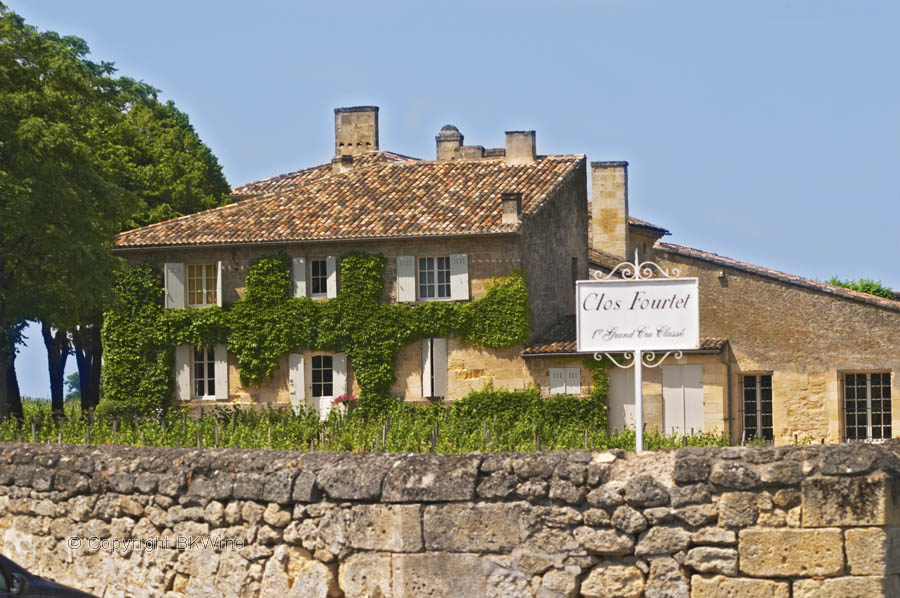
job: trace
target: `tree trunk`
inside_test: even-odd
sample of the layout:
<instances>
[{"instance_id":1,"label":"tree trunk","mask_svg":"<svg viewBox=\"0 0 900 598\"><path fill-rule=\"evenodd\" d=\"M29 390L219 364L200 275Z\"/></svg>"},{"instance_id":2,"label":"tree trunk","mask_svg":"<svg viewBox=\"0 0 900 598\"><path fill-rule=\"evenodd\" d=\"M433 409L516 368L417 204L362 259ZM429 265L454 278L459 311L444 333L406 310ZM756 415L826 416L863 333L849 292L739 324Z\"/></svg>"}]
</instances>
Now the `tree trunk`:
<instances>
[{"instance_id":1,"label":"tree trunk","mask_svg":"<svg viewBox=\"0 0 900 598\"><path fill-rule=\"evenodd\" d=\"M48 368L50 381L51 399L51 408L54 413L63 413L65 392L64 387L65 365L71 350L67 331L59 329L53 334L51 327L42 321L41 330L48 357Z\"/></svg>"},{"instance_id":2,"label":"tree trunk","mask_svg":"<svg viewBox=\"0 0 900 598\"><path fill-rule=\"evenodd\" d=\"M0 421L11 416L23 419L23 411L19 389L14 370L15 342L9 335L13 334L12 327L6 321L0 321Z\"/></svg>"},{"instance_id":3,"label":"tree trunk","mask_svg":"<svg viewBox=\"0 0 900 598\"><path fill-rule=\"evenodd\" d=\"M79 374L81 397L81 405L83 411L96 407L100 398L100 387L102 356L102 346L100 332L102 326L101 322L86 326L81 326L72 337Z\"/></svg>"}]
</instances>

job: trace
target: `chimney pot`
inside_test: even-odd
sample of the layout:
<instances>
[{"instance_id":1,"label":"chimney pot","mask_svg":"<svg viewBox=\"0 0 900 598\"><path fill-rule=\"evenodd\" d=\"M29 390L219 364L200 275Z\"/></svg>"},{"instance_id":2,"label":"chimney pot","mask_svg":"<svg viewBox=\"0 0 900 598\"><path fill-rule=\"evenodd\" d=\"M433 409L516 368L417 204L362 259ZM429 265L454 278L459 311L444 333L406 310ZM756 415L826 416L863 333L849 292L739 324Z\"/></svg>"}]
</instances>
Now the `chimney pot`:
<instances>
[{"instance_id":1,"label":"chimney pot","mask_svg":"<svg viewBox=\"0 0 900 598\"><path fill-rule=\"evenodd\" d=\"M455 149L462 147L464 137L454 125L446 124L435 138L436 142L436 160L441 161L453 160Z\"/></svg>"},{"instance_id":2,"label":"chimney pot","mask_svg":"<svg viewBox=\"0 0 900 598\"><path fill-rule=\"evenodd\" d=\"M514 224L520 222L521 218L522 204L522 193L518 192L506 192L501 194L502 208L502 224Z\"/></svg>"},{"instance_id":3,"label":"chimney pot","mask_svg":"<svg viewBox=\"0 0 900 598\"><path fill-rule=\"evenodd\" d=\"M380 109L376 106L357 106L349 107L335 108L335 156L360 154L367 151L378 150L379 146L378 113Z\"/></svg>"},{"instance_id":4,"label":"chimney pot","mask_svg":"<svg viewBox=\"0 0 900 598\"><path fill-rule=\"evenodd\" d=\"M510 164L529 164L535 161L536 153L536 134L534 130L528 131L508 131L505 133L506 137L506 161Z\"/></svg>"}]
</instances>

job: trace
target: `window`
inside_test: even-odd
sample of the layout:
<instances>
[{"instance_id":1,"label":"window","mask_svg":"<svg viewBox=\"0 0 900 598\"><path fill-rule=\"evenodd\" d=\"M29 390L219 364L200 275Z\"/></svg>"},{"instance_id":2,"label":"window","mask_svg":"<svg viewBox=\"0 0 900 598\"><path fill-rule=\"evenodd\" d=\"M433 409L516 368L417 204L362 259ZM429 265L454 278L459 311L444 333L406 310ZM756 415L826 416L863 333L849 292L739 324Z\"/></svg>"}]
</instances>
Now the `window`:
<instances>
[{"instance_id":1,"label":"window","mask_svg":"<svg viewBox=\"0 0 900 598\"><path fill-rule=\"evenodd\" d=\"M311 360L312 394L313 398L329 397L333 396L333 360L331 355L314 355Z\"/></svg>"},{"instance_id":2,"label":"window","mask_svg":"<svg viewBox=\"0 0 900 598\"><path fill-rule=\"evenodd\" d=\"M218 281L217 280L217 273L218 269L217 264L187 264L188 290L188 304L192 306L201 307L216 305L218 301L217 294Z\"/></svg>"},{"instance_id":3,"label":"window","mask_svg":"<svg viewBox=\"0 0 900 598\"><path fill-rule=\"evenodd\" d=\"M418 277L419 295L420 300L451 298L450 274L450 257L424 257L419 259Z\"/></svg>"},{"instance_id":4,"label":"window","mask_svg":"<svg viewBox=\"0 0 900 598\"><path fill-rule=\"evenodd\" d=\"M448 346L446 338L430 338L422 340L422 396L426 398L437 398L447 396L448 380Z\"/></svg>"},{"instance_id":5,"label":"window","mask_svg":"<svg viewBox=\"0 0 900 598\"><path fill-rule=\"evenodd\" d=\"M773 441L772 394L772 374L761 374L759 375L742 375L742 383L744 440L756 440Z\"/></svg>"},{"instance_id":6,"label":"window","mask_svg":"<svg viewBox=\"0 0 900 598\"><path fill-rule=\"evenodd\" d=\"M580 382L581 372L581 368L550 368L549 373L550 382L549 389L549 395L555 395L560 394L581 395L581 386Z\"/></svg>"},{"instance_id":7,"label":"window","mask_svg":"<svg viewBox=\"0 0 900 598\"><path fill-rule=\"evenodd\" d=\"M310 267L311 297L327 297L327 285L328 278L327 263L326 259L312 259L310 262Z\"/></svg>"},{"instance_id":8,"label":"window","mask_svg":"<svg viewBox=\"0 0 900 598\"><path fill-rule=\"evenodd\" d=\"M193 370L193 396L196 398L210 398L215 396L215 354L213 348L199 347L194 347Z\"/></svg>"},{"instance_id":9,"label":"window","mask_svg":"<svg viewBox=\"0 0 900 598\"><path fill-rule=\"evenodd\" d=\"M891 374L886 373L846 373L843 377L844 397L845 439L851 441L883 440L891 437Z\"/></svg>"}]
</instances>

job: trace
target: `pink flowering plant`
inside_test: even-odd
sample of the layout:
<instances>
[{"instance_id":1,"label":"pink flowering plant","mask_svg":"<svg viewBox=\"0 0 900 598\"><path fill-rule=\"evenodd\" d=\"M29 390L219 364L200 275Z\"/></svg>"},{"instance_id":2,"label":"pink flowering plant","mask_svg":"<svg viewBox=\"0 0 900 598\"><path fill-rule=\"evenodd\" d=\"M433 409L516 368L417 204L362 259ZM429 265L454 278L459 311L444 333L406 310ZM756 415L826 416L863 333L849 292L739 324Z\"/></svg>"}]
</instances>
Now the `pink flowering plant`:
<instances>
[{"instance_id":1,"label":"pink flowering plant","mask_svg":"<svg viewBox=\"0 0 900 598\"><path fill-rule=\"evenodd\" d=\"M335 405L355 405L357 398L354 394L346 394L346 393L341 395L334 398L332 403Z\"/></svg>"}]
</instances>

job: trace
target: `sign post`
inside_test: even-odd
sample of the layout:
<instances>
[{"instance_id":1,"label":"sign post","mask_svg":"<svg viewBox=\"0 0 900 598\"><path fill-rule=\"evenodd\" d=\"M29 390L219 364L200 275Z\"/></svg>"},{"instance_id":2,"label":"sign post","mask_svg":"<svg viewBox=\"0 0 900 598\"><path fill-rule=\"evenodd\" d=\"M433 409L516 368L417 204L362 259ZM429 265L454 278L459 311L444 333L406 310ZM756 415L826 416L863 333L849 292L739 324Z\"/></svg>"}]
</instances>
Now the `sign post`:
<instances>
[{"instance_id":1,"label":"sign post","mask_svg":"<svg viewBox=\"0 0 900 598\"><path fill-rule=\"evenodd\" d=\"M680 360L683 350L699 348L699 303L698 280L694 278L678 278L680 271L674 267L671 271L649 261L639 262L635 251L635 262L622 262L607 275L595 272L593 280L578 281L576 285L577 352L592 352L598 361L606 356L619 368L634 367L634 379L636 451L643 451L642 367L658 367L670 354ZM622 363L613 357L614 352L625 357Z\"/></svg>"}]
</instances>

